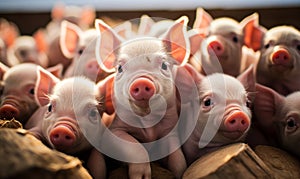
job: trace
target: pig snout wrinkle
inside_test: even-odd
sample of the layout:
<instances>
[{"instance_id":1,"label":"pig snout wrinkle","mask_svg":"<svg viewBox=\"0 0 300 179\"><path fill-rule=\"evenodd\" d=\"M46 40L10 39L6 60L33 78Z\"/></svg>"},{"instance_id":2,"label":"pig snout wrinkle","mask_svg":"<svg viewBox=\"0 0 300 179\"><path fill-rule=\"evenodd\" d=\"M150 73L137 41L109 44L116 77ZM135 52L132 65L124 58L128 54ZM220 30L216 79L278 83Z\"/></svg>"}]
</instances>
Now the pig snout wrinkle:
<instances>
[{"instance_id":1,"label":"pig snout wrinkle","mask_svg":"<svg viewBox=\"0 0 300 179\"><path fill-rule=\"evenodd\" d=\"M156 90L154 83L149 79L147 78L139 78L135 80L134 80L130 86L129 88L130 94L134 99L138 101L143 100L149 100L154 94Z\"/></svg>"},{"instance_id":2,"label":"pig snout wrinkle","mask_svg":"<svg viewBox=\"0 0 300 179\"><path fill-rule=\"evenodd\" d=\"M287 66L290 64L290 55L288 51L282 48L281 48L277 50L273 53L272 54L271 58L273 63L276 65L280 65Z\"/></svg>"},{"instance_id":3,"label":"pig snout wrinkle","mask_svg":"<svg viewBox=\"0 0 300 179\"><path fill-rule=\"evenodd\" d=\"M16 117L19 116L19 112L20 113L18 109L13 106L9 104L7 104L3 105L0 109L0 114L1 118L3 118L8 119L8 120Z\"/></svg>"},{"instance_id":4,"label":"pig snout wrinkle","mask_svg":"<svg viewBox=\"0 0 300 179\"><path fill-rule=\"evenodd\" d=\"M216 53L214 54L218 56L223 54L224 52L224 48L222 44L218 41L216 40L209 42L209 45L208 43L207 49L209 53Z\"/></svg>"},{"instance_id":5,"label":"pig snout wrinkle","mask_svg":"<svg viewBox=\"0 0 300 179\"><path fill-rule=\"evenodd\" d=\"M63 125L59 125L52 129L50 133L50 139L51 143L56 147L54 148L59 148L70 147L74 144L76 137L73 131L67 126Z\"/></svg>"}]
</instances>

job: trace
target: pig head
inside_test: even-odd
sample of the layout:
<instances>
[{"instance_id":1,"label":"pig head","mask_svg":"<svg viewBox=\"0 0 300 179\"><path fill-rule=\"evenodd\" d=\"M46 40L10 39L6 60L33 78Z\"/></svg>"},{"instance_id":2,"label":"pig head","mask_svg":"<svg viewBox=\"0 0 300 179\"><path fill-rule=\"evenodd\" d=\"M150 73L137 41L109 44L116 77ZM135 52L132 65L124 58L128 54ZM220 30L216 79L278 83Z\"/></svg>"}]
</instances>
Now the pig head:
<instances>
[{"instance_id":1,"label":"pig head","mask_svg":"<svg viewBox=\"0 0 300 179\"><path fill-rule=\"evenodd\" d=\"M248 48L253 40L253 37L259 27L258 22L258 15L259 14L255 13L243 19L240 23L233 19L226 17L214 19L206 12L201 8L197 9L196 17L193 28L195 29L199 29L202 34L203 32L205 37L204 41L203 39L199 48L201 53L199 53L198 62L206 68L200 70L204 74L210 74L216 72L222 72L230 75L236 77L242 72L248 68L249 66L257 61L256 56L252 50ZM214 69L217 63L221 63L222 71L218 68ZM191 44L191 49L195 48L200 44ZM206 70L210 68L213 70ZM192 47L195 45L196 47Z\"/></svg>"},{"instance_id":2,"label":"pig head","mask_svg":"<svg viewBox=\"0 0 300 179\"><path fill-rule=\"evenodd\" d=\"M215 73L205 77L200 74L199 87L200 110L196 126L189 138L183 145L183 150L188 164L190 164L198 158L206 153L216 149L219 147L232 143L244 141L251 124L251 112L249 108L249 102L253 101L253 93L255 90L255 80L253 70L253 66L251 66L236 78L228 75L220 73Z\"/></svg>"},{"instance_id":3,"label":"pig head","mask_svg":"<svg viewBox=\"0 0 300 179\"><path fill-rule=\"evenodd\" d=\"M35 93L35 85L37 78L36 70L38 66L34 64L30 63L23 63L10 68L5 68L1 67L0 70L3 75L3 78L1 84L1 94L0 99L1 103L0 106L0 114L1 118L11 119L14 118L19 121L24 125L30 117L38 107L34 97ZM59 74L59 71L61 71L61 67L57 66L49 70L53 70L53 73Z\"/></svg>"},{"instance_id":4,"label":"pig head","mask_svg":"<svg viewBox=\"0 0 300 179\"><path fill-rule=\"evenodd\" d=\"M270 88L259 84L257 84L256 87L257 92L254 104L254 112L256 121L261 130L264 134L271 145L278 146L298 156L299 158L300 154L299 150L300 144L300 133L299 129L300 119L299 111L300 107L300 91L294 92L285 97L281 95L277 92Z\"/></svg>"},{"instance_id":5,"label":"pig head","mask_svg":"<svg viewBox=\"0 0 300 179\"><path fill-rule=\"evenodd\" d=\"M87 164L89 169L92 170L93 177L100 178L105 176L105 165L102 154L95 149L94 148L86 137L89 131L93 131L94 135L97 135L97 140L101 139L102 123L101 117L98 110L101 110L100 106L100 102L96 100L96 96L99 95L94 82L84 77L76 77L60 80L46 70L39 67L35 89L36 92L35 97L40 107L38 111L30 118L25 128L29 129L34 135L44 141L53 148L62 152L75 155L83 151L92 150L91 154L93 157L89 157ZM96 166L91 166L92 163L97 164Z\"/></svg>"},{"instance_id":6,"label":"pig head","mask_svg":"<svg viewBox=\"0 0 300 179\"><path fill-rule=\"evenodd\" d=\"M97 45L96 53L100 64L106 71L116 71L114 75L104 82L100 82L108 89L107 85L112 84L111 98L116 116L110 127L111 135L107 134L107 138L111 139L110 146L108 149L114 148L113 153L108 154L118 159L128 162L129 166L129 177L150 177L151 173L149 161L164 158L165 164L177 177L181 176L186 167L185 160L181 150L177 131L175 126L178 120L176 88L174 84L178 83L182 84L188 80L184 73L180 74L186 63L189 55L189 43L186 36L184 26L187 22L186 17L182 17L174 22L160 39L152 37L144 37L123 41L113 30L113 29L100 20L96 20L96 27L100 34ZM164 153L163 156L155 156L153 153L160 155L165 148L170 153ZM187 87L183 89L191 89L191 87ZM155 146L157 142L161 145ZM193 71L193 67L188 69ZM128 146L125 150L124 145ZM188 99L191 96L186 95ZM122 154L117 157L116 154Z\"/></svg>"},{"instance_id":7,"label":"pig head","mask_svg":"<svg viewBox=\"0 0 300 179\"><path fill-rule=\"evenodd\" d=\"M261 41L257 46L256 50L260 50L260 55L259 60L257 66L256 74L257 82L261 84L269 87L273 89L279 93L285 96L293 92L300 90L300 82L298 79L300 75L300 64L299 60L300 56L300 31L290 26L278 26L270 29L266 32L265 31L261 31L262 36Z\"/></svg>"},{"instance_id":8,"label":"pig head","mask_svg":"<svg viewBox=\"0 0 300 179\"><path fill-rule=\"evenodd\" d=\"M95 49L94 47L96 42L97 34L96 30L94 29L83 31L76 25L66 21L63 21L61 26L60 45L62 49L63 54L68 58L73 59L71 64L66 71L64 77L78 76L82 75L87 77L93 81L97 82L102 80L110 74L105 71L101 69L96 59L95 53Z\"/></svg>"}]
</instances>

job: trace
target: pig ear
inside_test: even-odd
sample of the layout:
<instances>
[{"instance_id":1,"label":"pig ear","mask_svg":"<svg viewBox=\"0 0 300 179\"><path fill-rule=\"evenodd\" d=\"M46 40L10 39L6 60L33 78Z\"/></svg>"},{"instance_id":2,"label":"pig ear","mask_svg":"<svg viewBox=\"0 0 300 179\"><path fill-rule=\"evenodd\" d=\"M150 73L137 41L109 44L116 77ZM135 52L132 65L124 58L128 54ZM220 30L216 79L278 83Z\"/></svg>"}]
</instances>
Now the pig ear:
<instances>
[{"instance_id":1,"label":"pig ear","mask_svg":"<svg viewBox=\"0 0 300 179\"><path fill-rule=\"evenodd\" d=\"M58 64L52 67L48 68L47 67L47 71L48 71L56 77L60 79L62 78L63 66L61 63Z\"/></svg>"},{"instance_id":2,"label":"pig ear","mask_svg":"<svg viewBox=\"0 0 300 179\"><path fill-rule=\"evenodd\" d=\"M110 115L114 113L114 108L112 98L113 94L114 74L111 74L111 75L107 77L103 80L98 83L96 85L100 94L100 99L103 99L104 97L104 112L105 112Z\"/></svg>"},{"instance_id":3,"label":"pig ear","mask_svg":"<svg viewBox=\"0 0 300 179\"><path fill-rule=\"evenodd\" d=\"M49 72L41 67L38 67L37 72L37 80L35 88L35 98L39 106L43 106L48 104L49 103L49 99L48 96L51 92L56 83L61 81Z\"/></svg>"},{"instance_id":4,"label":"pig ear","mask_svg":"<svg viewBox=\"0 0 300 179\"><path fill-rule=\"evenodd\" d=\"M66 58L73 58L75 55L77 46L80 39L81 33L82 35L82 30L76 25L67 21L63 21L61 24L60 44L61 48L62 51Z\"/></svg>"},{"instance_id":5,"label":"pig ear","mask_svg":"<svg viewBox=\"0 0 300 179\"><path fill-rule=\"evenodd\" d=\"M98 37L96 47L96 58L101 68L107 72L113 72L115 71L114 67L116 59L116 49L119 48L119 47L123 40L120 36L116 34L116 33L111 27L101 20L96 18L95 25L99 36Z\"/></svg>"},{"instance_id":6,"label":"pig ear","mask_svg":"<svg viewBox=\"0 0 300 179\"><path fill-rule=\"evenodd\" d=\"M84 24L88 25L88 26L92 24L94 21L96 16L95 9L93 7L87 6L82 9L81 19L81 23Z\"/></svg>"},{"instance_id":7,"label":"pig ear","mask_svg":"<svg viewBox=\"0 0 300 179\"><path fill-rule=\"evenodd\" d=\"M63 18L65 10L65 8L64 4L60 3L56 4L52 9L51 12L51 16L53 20L61 20Z\"/></svg>"},{"instance_id":8,"label":"pig ear","mask_svg":"<svg viewBox=\"0 0 300 179\"><path fill-rule=\"evenodd\" d=\"M255 82L254 69L254 65L252 65L248 67L245 71L240 74L237 78L243 85L245 87L246 91L251 92L255 92Z\"/></svg>"},{"instance_id":9,"label":"pig ear","mask_svg":"<svg viewBox=\"0 0 300 179\"><path fill-rule=\"evenodd\" d=\"M9 69L9 67L0 62L0 80L2 80L4 75Z\"/></svg>"},{"instance_id":10,"label":"pig ear","mask_svg":"<svg viewBox=\"0 0 300 179\"><path fill-rule=\"evenodd\" d=\"M16 24L9 22L5 19L1 19L0 22L0 30L1 28L0 34L4 41L7 47L11 47L14 43L17 38L20 34L19 30Z\"/></svg>"},{"instance_id":11,"label":"pig ear","mask_svg":"<svg viewBox=\"0 0 300 179\"><path fill-rule=\"evenodd\" d=\"M166 47L168 52L170 53L171 57L180 64L183 65L187 63L190 53L190 43L187 34L186 29L188 21L188 19L186 16L182 16L182 17L175 21L175 22L162 37L162 39Z\"/></svg>"},{"instance_id":12,"label":"pig ear","mask_svg":"<svg viewBox=\"0 0 300 179\"><path fill-rule=\"evenodd\" d=\"M138 35L145 35L149 33L151 28L155 23L152 18L147 15L142 15L140 19L140 24L138 30Z\"/></svg>"},{"instance_id":13,"label":"pig ear","mask_svg":"<svg viewBox=\"0 0 300 179\"><path fill-rule=\"evenodd\" d=\"M41 29L40 29L36 31L33 36L36 42L37 46L39 52L47 52L48 46L47 41L46 43L46 38L45 31Z\"/></svg>"},{"instance_id":14,"label":"pig ear","mask_svg":"<svg viewBox=\"0 0 300 179\"><path fill-rule=\"evenodd\" d=\"M256 94L254 104L254 113L257 118L258 119L260 124L266 127L271 127L274 121L273 121L276 114L276 112L278 104L280 104L284 103L285 98L279 94L275 91L269 88L259 84L256 84Z\"/></svg>"},{"instance_id":15,"label":"pig ear","mask_svg":"<svg viewBox=\"0 0 300 179\"><path fill-rule=\"evenodd\" d=\"M254 51L258 51L261 47L263 37L266 31L266 29L259 25L259 17L257 13L255 13L245 18L240 24L242 26L244 34L244 43L248 48L252 48Z\"/></svg>"},{"instance_id":16,"label":"pig ear","mask_svg":"<svg viewBox=\"0 0 300 179\"><path fill-rule=\"evenodd\" d=\"M190 43L191 53L193 55L199 50L203 39L204 39L205 35L203 31L199 29L192 29L188 31L188 35Z\"/></svg>"},{"instance_id":17,"label":"pig ear","mask_svg":"<svg viewBox=\"0 0 300 179\"><path fill-rule=\"evenodd\" d=\"M194 24L193 23L193 28L196 29L207 29L210 25L210 24L213 20L213 19L210 14L209 14L202 8L197 8L196 12L196 16Z\"/></svg>"},{"instance_id":18,"label":"pig ear","mask_svg":"<svg viewBox=\"0 0 300 179\"><path fill-rule=\"evenodd\" d=\"M114 26L114 31L119 35L125 39L129 37L130 35L131 30L132 32L132 25L129 21L125 21L125 22L115 27Z\"/></svg>"}]
</instances>

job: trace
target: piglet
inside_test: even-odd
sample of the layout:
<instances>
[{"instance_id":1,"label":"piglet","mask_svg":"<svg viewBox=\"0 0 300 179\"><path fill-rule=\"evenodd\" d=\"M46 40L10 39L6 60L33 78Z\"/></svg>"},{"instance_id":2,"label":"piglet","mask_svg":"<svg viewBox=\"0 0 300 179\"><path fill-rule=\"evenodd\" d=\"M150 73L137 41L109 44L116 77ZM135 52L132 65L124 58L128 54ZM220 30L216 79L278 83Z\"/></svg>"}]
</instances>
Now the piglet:
<instances>
[{"instance_id":1,"label":"piglet","mask_svg":"<svg viewBox=\"0 0 300 179\"><path fill-rule=\"evenodd\" d=\"M255 13L243 19L240 23L235 20L231 18L226 17L214 19L206 12L201 8L197 8L196 18L193 27L195 29L199 29L202 34L203 32L206 38L202 40L200 48L200 53L198 53L198 57L193 62L195 66L206 66L205 69L201 68L199 69L201 73L206 74L210 74L216 72L222 72L230 75L236 77L242 72L248 68L252 64L256 64L257 56L252 49L248 48L253 40L254 34L258 31L257 29L261 28L258 23L258 15L259 14ZM222 70L218 68L214 69L215 63L221 63ZM191 44L192 47L194 45L199 46L199 44Z\"/></svg>"},{"instance_id":2,"label":"piglet","mask_svg":"<svg viewBox=\"0 0 300 179\"><path fill-rule=\"evenodd\" d=\"M0 102L0 116L3 120L3 118L10 119L14 118L19 121L24 125L30 117L38 107L37 103L34 98L35 90L35 85L37 78L37 73L36 73L38 65L31 63L23 63L14 66L10 68L0 65L0 73L3 78L1 82ZM59 65L48 69L55 74L59 76L63 67Z\"/></svg>"},{"instance_id":3,"label":"piglet","mask_svg":"<svg viewBox=\"0 0 300 179\"><path fill-rule=\"evenodd\" d=\"M187 76L190 74L189 70L196 72L191 66L185 66L189 55L189 43L186 34L185 26L187 23L187 17L182 17L173 23L161 38L149 37L145 37L137 38L125 41L117 35L112 28L100 20L96 20L96 27L100 34L96 48L97 57L101 66L108 71L117 71L112 75L101 83L104 89L112 89L112 91L104 90L112 95L102 94L106 97L105 101L113 103L113 111L106 107L105 112L115 111L116 116L109 129L105 134L106 142L102 146L106 154L114 158L128 163L129 178L150 178L151 174L150 161L162 159L167 168L171 170L177 178L180 178L186 167L186 163L180 147L177 125L179 118L178 101L184 102L195 97L189 93L185 93L181 99L178 99L175 84L186 84L186 86L176 86L186 92L192 89L192 80Z\"/></svg>"},{"instance_id":4,"label":"piglet","mask_svg":"<svg viewBox=\"0 0 300 179\"><path fill-rule=\"evenodd\" d=\"M300 112L299 114L300 106L300 92L298 91L292 93L285 97L280 94L272 89L263 85L257 84L256 87L257 92L254 104L254 109L255 119L257 123L257 126L263 134L269 146L270 145L278 146L300 157L300 153L299 149L300 145L300 135L299 131L300 119Z\"/></svg>"},{"instance_id":5,"label":"piglet","mask_svg":"<svg viewBox=\"0 0 300 179\"><path fill-rule=\"evenodd\" d=\"M287 95L293 92L300 90L300 83L299 79L300 73L300 65L299 61L300 57L300 31L291 26L279 26L271 28L267 31L261 31L261 34L256 37L262 41L257 42L255 50L260 50L260 55L259 60L257 66L256 74L257 82L261 84L269 87L273 89L279 93L283 95Z\"/></svg>"},{"instance_id":6,"label":"piglet","mask_svg":"<svg viewBox=\"0 0 300 179\"><path fill-rule=\"evenodd\" d=\"M50 73L40 67L38 70L38 77L35 88L36 93L34 95L40 107L29 120L25 127L27 129L35 136L47 144L52 148L65 153L75 155L81 152L87 152L91 151L90 155L87 161L87 167L94 178L105 178L106 172L104 157L97 149L93 147L90 141L97 140L101 140L101 134L108 124L101 119L102 114L97 111L101 111L100 102L96 100L96 97L100 95L94 82L86 78L81 76L60 80ZM93 136L93 138L86 138L86 136ZM88 135L89 132L93 135Z\"/></svg>"},{"instance_id":7,"label":"piglet","mask_svg":"<svg viewBox=\"0 0 300 179\"><path fill-rule=\"evenodd\" d=\"M96 30L92 29L84 31L80 29L78 25L65 21L63 21L61 26L60 45L62 49L63 54L68 58L73 59L71 64L66 71L64 75L64 78L75 76L83 75L87 77L93 81L98 82L106 77L110 74L105 71L101 69L96 59L95 53L95 49L94 47L96 42L97 34Z\"/></svg>"},{"instance_id":8,"label":"piglet","mask_svg":"<svg viewBox=\"0 0 300 179\"><path fill-rule=\"evenodd\" d=\"M253 66L250 66L249 68L237 77L237 79L229 75L218 73L211 74L206 77L200 74L198 79L199 87L200 109L198 119L195 127L192 133L185 143L182 146L188 165L195 161L196 159L213 150L215 150L222 146L232 143L239 142L243 142L247 133L250 128L252 115L249 106L249 102L253 100L253 93L255 90L255 80L253 70ZM187 127L185 132L194 128Z\"/></svg>"}]
</instances>

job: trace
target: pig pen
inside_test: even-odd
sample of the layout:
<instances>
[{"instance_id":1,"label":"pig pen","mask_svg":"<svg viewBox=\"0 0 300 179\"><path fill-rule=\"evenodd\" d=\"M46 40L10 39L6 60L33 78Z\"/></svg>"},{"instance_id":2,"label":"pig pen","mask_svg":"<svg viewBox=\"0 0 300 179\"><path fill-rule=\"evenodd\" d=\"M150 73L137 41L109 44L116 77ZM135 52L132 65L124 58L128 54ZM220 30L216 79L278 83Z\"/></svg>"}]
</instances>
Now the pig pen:
<instances>
[{"instance_id":1,"label":"pig pen","mask_svg":"<svg viewBox=\"0 0 300 179\"><path fill-rule=\"evenodd\" d=\"M0 144L1 148L0 153L0 178L92 178L86 169L85 156L72 156L50 149L33 137L25 130L21 129L22 125L12 121L5 121L1 121L0 138ZM182 177L186 179L203 178L300 178L300 163L298 158L287 152L281 149L269 146L260 145L252 148L246 143L237 143L223 147L200 158L187 168ZM292 7L288 8L270 8L240 9L230 10L212 9L206 10L214 17L229 16L239 21L244 17L255 12L259 13L259 21L264 27L269 28L278 25L289 24L300 30L299 18L300 7ZM189 25L191 28L195 18L195 10L188 10L184 11L119 11L117 12L113 11L97 12L96 18L110 19L112 23L118 23L127 20L141 17L144 13L152 17L161 17L171 19L177 19L182 15L187 15L189 18ZM38 28L46 25L51 19L49 12L36 12L6 13L0 12L0 18L4 18L16 24L20 29L20 33L24 35L32 35ZM126 166L117 162L112 159L108 159L108 165L107 178L128 178L128 172ZM155 162L151 162L152 178L175 178L172 173ZM9 128L20 128L18 129L7 129Z\"/></svg>"}]
</instances>

